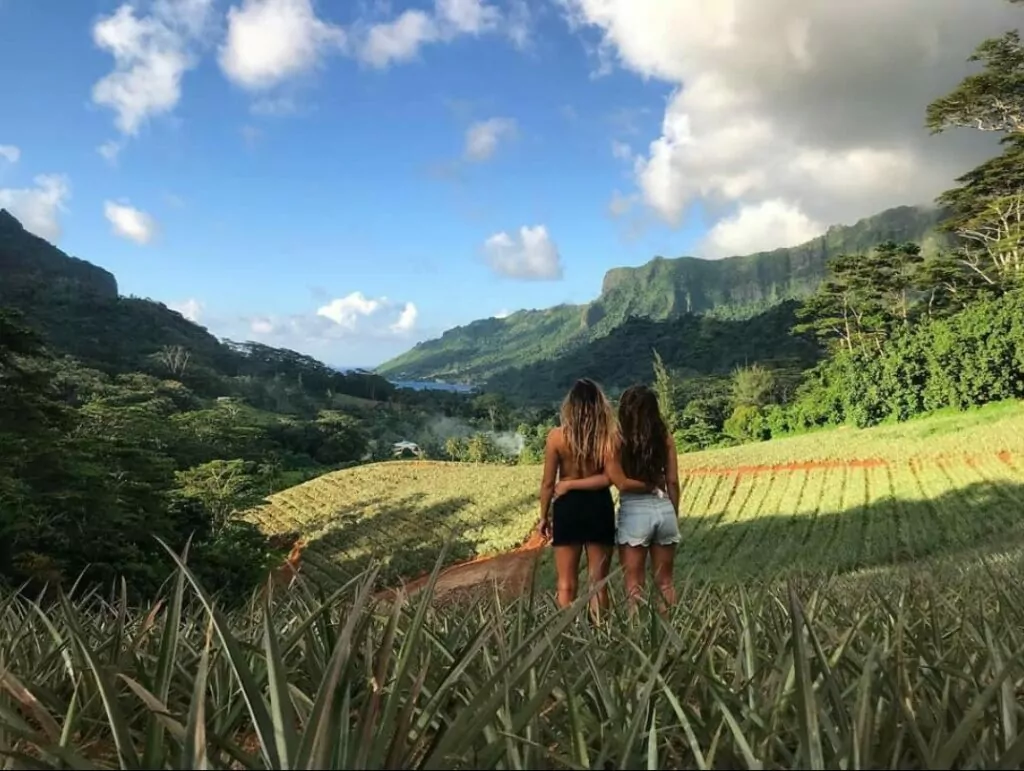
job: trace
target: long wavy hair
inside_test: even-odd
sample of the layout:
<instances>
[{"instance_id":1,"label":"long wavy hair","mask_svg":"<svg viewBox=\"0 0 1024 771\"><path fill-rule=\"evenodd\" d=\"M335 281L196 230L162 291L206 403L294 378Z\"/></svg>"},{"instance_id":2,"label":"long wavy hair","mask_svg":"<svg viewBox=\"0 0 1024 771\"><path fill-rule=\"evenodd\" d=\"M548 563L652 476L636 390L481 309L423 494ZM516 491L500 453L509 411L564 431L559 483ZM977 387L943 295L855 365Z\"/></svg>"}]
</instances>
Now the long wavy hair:
<instances>
[{"instance_id":1,"label":"long wavy hair","mask_svg":"<svg viewBox=\"0 0 1024 771\"><path fill-rule=\"evenodd\" d=\"M605 456L614 446L617 439L617 430L615 416L612 406L599 386L591 380L586 378L576 381L562 403L560 414L561 427L566 446L577 472L581 474L602 470Z\"/></svg>"},{"instance_id":2,"label":"long wavy hair","mask_svg":"<svg viewBox=\"0 0 1024 771\"><path fill-rule=\"evenodd\" d=\"M621 435L620 456L622 468L627 477L658 486L664 479L668 462L668 451L667 447L668 427L660 412L658 401L654 392L646 386L636 385L625 390L620 399L618 415L619 429Z\"/></svg>"}]
</instances>

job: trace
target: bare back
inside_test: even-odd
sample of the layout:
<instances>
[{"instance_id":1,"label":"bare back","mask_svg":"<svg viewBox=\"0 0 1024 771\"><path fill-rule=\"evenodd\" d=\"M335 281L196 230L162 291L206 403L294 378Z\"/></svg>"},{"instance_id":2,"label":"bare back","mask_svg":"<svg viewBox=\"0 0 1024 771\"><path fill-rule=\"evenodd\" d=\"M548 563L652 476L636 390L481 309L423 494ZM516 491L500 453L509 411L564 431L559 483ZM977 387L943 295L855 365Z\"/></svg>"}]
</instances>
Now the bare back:
<instances>
[{"instance_id":1,"label":"bare back","mask_svg":"<svg viewBox=\"0 0 1024 771\"><path fill-rule=\"evenodd\" d=\"M558 479L580 479L603 472L603 464L599 464L595 467L577 468L565 441L564 434L559 426L550 431L548 441L553 444L558 456Z\"/></svg>"}]
</instances>

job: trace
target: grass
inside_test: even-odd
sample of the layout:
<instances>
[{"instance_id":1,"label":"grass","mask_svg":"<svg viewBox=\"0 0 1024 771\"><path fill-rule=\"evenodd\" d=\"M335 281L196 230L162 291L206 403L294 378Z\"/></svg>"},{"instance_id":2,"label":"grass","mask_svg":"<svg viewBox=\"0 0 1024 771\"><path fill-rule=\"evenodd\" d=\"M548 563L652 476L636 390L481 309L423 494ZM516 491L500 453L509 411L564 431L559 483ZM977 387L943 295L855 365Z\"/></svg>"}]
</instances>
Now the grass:
<instances>
[{"instance_id":1,"label":"grass","mask_svg":"<svg viewBox=\"0 0 1024 771\"><path fill-rule=\"evenodd\" d=\"M407 768L412 769L769 768L1018 768L1024 761L1023 709L1016 697L1024 676L1022 564L1017 555L998 564L942 568L917 577L894 568L875 574L738 587L683 581L680 600L670 616L613 614L600 628L586 623L586 597L564 612L554 608L546 593L510 601L488 594L466 607L431 608L429 590L412 601L374 602L370 574L324 598L305 582L285 596L254 600L252 607L225 616L184 568L153 607L133 610L121 601L86 595L44 607L10 594L0 595L0 753L9 768Z\"/></svg>"},{"instance_id":2,"label":"grass","mask_svg":"<svg viewBox=\"0 0 1024 771\"><path fill-rule=\"evenodd\" d=\"M867 430L840 429L771 442L681 456L683 539L678 561L681 571L694 567L708 580L746 580L812 571L849 571L916 560L1020 537L1024 511L1024 404L1007 402L971 412L937 415L925 420ZM362 573L374 560L382 563L378 582L391 584L429 572L447 538L453 538L451 560L507 551L525 540L535 523L539 466L511 467L425 462L379 463L332 473L272 496L269 504L249 514L268 532L300 532L308 542L303 565L310 577L331 588Z\"/></svg>"}]
</instances>

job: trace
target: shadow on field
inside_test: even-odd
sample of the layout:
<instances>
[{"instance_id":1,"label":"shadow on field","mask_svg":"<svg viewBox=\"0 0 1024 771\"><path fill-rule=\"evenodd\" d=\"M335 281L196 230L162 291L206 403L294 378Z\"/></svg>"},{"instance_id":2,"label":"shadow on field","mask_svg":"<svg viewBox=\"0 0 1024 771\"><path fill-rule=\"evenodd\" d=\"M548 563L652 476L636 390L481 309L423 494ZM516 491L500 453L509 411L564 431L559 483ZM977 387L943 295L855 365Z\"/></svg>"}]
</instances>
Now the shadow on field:
<instances>
[{"instance_id":1,"label":"shadow on field","mask_svg":"<svg viewBox=\"0 0 1024 771\"><path fill-rule=\"evenodd\" d=\"M677 573L686 573L691 579L722 581L771 578L805 572L847 572L866 568L894 565L976 549L1004 550L1024 542L1024 485L981 481L931 499L903 500L891 497L843 511L820 512L816 515L769 515L750 520L722 522L722 515L681 517L681 541L676 560Z\"/></svg>"},{"instance_id":2,"label":"shadow on field","mask_svg":"<svg viewBox=\"0 0 1024 771\"><path fill-rule=\"evenodd\" d=\"M380 566L377 584L384 586L410 580L430 571L447 542L446 564L471 559L482 553L497 553L513 549L527 537L535 522L532 495L523 495L491 507L482 507L469 497L459 496L427 502L427 496L421 493L406 496L383 506L379 498L368 498L358 501L320 523L325 532L307 544L303 560L312 569L306 574L315 580L338 582L348 580L376 564Z\"/></svg>"}]
</instances>

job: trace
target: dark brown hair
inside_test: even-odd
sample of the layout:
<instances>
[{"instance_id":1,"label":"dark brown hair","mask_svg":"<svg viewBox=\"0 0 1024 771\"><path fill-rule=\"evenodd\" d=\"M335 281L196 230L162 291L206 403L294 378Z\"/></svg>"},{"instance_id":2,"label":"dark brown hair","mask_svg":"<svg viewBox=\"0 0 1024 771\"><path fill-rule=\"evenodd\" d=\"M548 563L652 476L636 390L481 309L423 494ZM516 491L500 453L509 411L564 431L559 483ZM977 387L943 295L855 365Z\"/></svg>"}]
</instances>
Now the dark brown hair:
<instances>
[{"instance_id":1,"label":"dark brown hair","mask_svg":"<svg viewBox=\"0 0 1024 771\"><path fill-rule=\"evenodd\" d=\"M603 468L605 457L614 445L616 437L615 415L610 403L599 386L591 380L586 378L576 381L562 403L560 415L563 439L578 474L598 471Z\"/></svg>"},{"instance_id":2,"label":"dark brown hair","mask_svg":"<svg viewBox=\"0 0 1024 771\"><path fill-rule=\"evenodd\" d=\"M636 385L625 390L620 399L618 416L621 435L621 465L627 477L654 485L660 485L665 477L668 461L668 428L661 415L656 394L646 386Z\"/></svg>"}]
</instances>

